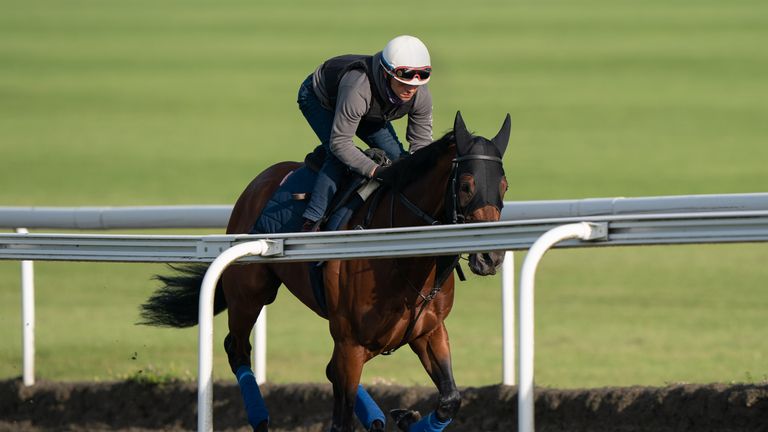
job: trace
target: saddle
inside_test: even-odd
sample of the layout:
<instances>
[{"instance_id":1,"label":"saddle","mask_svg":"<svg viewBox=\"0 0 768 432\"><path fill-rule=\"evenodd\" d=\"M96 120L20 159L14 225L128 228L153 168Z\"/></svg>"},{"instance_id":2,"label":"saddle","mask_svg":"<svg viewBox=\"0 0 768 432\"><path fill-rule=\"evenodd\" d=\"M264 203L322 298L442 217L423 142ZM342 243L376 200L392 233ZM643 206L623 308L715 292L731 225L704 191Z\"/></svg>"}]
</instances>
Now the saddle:
<instances>
[{"instance_id":1,"label":"saddle","mask_svg":"<svg viewBox=\"0 0 768 432\"><path fill-rule=\"evenodd\" d=\"M323 146L319 146L306 156L304 166L288 174L266 205L250 232L252 234L269 234L295 232L299 231L303 222L302 215L306 207L316 180L318 172L326 157L326 152ZM322 220L323 230L328 231L336 230L348 221L354 211L362 205L380 186L377 182L350 172L347 178L341 185L329 208L330 209ZM382 150L372 148L363 152L380 165L387 166L392 163Z\"/></svg>"}]
</instances>

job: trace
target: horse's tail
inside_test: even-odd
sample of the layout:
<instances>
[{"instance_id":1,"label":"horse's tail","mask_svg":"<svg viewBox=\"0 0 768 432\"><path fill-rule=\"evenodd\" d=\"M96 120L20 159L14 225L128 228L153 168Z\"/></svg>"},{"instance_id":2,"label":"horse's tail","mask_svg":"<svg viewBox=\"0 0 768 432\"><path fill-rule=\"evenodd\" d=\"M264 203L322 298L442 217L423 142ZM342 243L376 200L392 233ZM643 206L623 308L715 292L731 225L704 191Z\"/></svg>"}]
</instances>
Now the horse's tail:
<instances>
[{"instance_id":1,"label":"horse's tail","mask_svg":"<svg viewBox=\"0 0 768 432\"><path fill-rule=\"evenodd\" d=\"M142 320L137 324L167 327L180 328L192 327L199 323L199 301L201 284L209 265L205 264L193 264L177 266L168 265L177 273L169 276L161 275L156 275L152 278L159 281L165 285L159 289L140 307ZM214 304L214 314L218 314L228 307L223 292L220 279L215 289Z\"/></svg>"}]
</instances>

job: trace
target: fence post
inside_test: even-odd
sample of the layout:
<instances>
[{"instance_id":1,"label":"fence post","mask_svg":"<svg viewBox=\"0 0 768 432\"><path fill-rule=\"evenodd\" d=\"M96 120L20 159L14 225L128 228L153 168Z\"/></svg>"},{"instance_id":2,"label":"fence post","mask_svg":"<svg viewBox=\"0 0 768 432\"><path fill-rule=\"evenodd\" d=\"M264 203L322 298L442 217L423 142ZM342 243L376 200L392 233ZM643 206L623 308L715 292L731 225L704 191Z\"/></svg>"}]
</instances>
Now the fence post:
<instances>
[{"instance_id":1,"label":"fence post","mask_svg":"<svg viewBox=\"0 0 768 432\"><path fill-rule=\"evenodd\" d=\"M22 378L24 386L32 386L35 382L35 307L34 284L34 270L33 261L23 260L21 263L21 276L22 294L21 298L22 306L22 349L23 365ZM17 228L16 232L20 234L28 234L27 228Z\"/></svg>"},{"instance_id":2,"label":"fence post","mask_svg":"<svg viewBox=\"0 0 768 432\"><path fill-rule=\"evenodd\" d=\"M257 384L263 384L266 380L266 361L267 339L267 306L264 306L261 311L254 326L254 349L253 353L254 373Z\"/></svg>"},{"instance_id":3,"label":"fence post","mask_svg":"<svg viewBox=\"0 0 768 432\"><path fill-rule=\"evenodd\" d=\"M514 273L515 267L513 251L506 251L502 267L502 385L515 385L515 336L514 332L515 322L514 297Z\"/></svg>"}]
</instances>

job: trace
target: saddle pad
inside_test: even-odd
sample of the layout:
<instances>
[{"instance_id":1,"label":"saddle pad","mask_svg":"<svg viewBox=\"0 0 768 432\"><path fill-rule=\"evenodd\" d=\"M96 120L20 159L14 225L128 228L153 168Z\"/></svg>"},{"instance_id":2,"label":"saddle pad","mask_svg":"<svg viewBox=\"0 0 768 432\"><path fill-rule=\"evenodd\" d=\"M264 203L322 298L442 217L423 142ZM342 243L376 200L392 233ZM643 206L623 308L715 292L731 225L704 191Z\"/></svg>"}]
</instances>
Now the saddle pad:
<instances>
[{"instance_id":1,"label":"saddle pad","mask_svg":"<svg viewBox=\"0 0 768 432\"><path fill-rule=\"evenodd\" d=\"M303 223L302 215L309 201L305 199L299 200L293 197L298 194L310 195L318 174L304 166L290 173L266 204L259 218L250 232L252 234L267 234L296 232L300 230ZM329 216L323 227L323 231L333 231L337 230L348 221L354 211L359 208L370 195L377 188L377 184L366 183L365 179L360 176L356 176L346 183L346 188L339 191L332 205L334 210Z\"/></svg>"},{"instance_id":2,"label":"saddle pad","mask_svg":"<svg viewBox=\"0 0 768 432\"><path fill-rule=\"evenodd\" d=\"M294 232L299 231L303 222L302 215L309 201L294 199L293 194L309 194L312 190L317 176L315 172L305 167L302 167L291 173L287 177L266 204L259 218L252 229L250 234L268 234Z\"/></svg>"}]
</instances>

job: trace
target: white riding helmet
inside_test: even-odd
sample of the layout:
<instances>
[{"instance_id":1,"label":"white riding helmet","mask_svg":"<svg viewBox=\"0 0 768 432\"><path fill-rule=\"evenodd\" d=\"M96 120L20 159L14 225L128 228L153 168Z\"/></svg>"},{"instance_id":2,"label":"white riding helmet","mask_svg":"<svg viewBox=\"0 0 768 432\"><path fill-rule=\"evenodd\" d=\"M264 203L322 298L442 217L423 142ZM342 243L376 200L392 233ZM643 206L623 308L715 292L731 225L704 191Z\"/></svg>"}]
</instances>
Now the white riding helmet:
<instances>
[{"instance_id":1,"label":"white riding helmet","mask_svg":"<svg viewBox=\"0 0 768 432\"><path fill-rule=\"evenodd\" d=\"M425 84L430 80L431 74L431 65L430 56L427 48L422 41L415 37L406 35L402 35L395 38L388 42L382 52L381 63L386 72L399 81L406 84L419 86Z\"/></svg>"}]
</instances>

